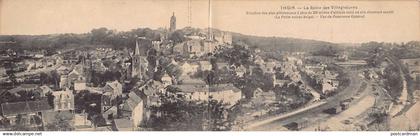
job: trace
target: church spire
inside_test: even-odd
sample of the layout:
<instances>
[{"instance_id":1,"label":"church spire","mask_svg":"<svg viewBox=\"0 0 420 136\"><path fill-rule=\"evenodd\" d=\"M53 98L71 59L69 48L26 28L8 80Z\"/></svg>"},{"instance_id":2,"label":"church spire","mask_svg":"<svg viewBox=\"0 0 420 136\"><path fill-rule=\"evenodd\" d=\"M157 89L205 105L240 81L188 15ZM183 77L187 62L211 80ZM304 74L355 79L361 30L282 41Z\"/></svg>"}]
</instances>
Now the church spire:
<instances>
[{"instance_id":1,"label":"church spire","mask_svg":"<svg viewBox=\"0 0 420 136\"><path fill-rule=\"evenodd\" d=\"M139 47L137 39L136 40L136 45L134 55L140 55Z\"/></svg>"}]
</instances>

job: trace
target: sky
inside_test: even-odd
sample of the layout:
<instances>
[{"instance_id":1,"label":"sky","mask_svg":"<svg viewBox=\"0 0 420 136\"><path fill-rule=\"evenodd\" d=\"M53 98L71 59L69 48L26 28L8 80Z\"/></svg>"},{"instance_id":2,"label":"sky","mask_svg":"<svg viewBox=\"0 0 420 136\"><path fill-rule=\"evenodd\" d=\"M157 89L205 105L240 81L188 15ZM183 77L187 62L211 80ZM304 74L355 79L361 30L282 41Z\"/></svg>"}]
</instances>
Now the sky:
<instances>
[{"instance_id":1,"label":"sky","mask_svg":"<svg viewBox=\"0 0 420 136\"><path fill-rule=\"evenodd\" d=\"M307 1L303 0L293 1L258 0L211 0L211 26L223 30L252 35L266 36L289 37L320 40L341 43L355 43L371 41L398 42L404 42L414 40L420 40L420 2L415 0L391 1L334 1ZM147 27L154 29L161 27L169 27L169 20L174 12L177 19L177 29L189 26L201 28L209 27L208 13L208 0L191 0L191 24L188 23L188 0L66 0L0 0L0 35L21 34L29 34L33 35L42 34L73 33L85 33L94 28L104 27L121 31ZM333 6L331 5L346 6L357 6L362 10L393 10L394 14L380 15L367 15L362 19L276 19L272 16L266 15L247 15L246 11L279 11L280 6Z\"/></svg>"}]
</instances>

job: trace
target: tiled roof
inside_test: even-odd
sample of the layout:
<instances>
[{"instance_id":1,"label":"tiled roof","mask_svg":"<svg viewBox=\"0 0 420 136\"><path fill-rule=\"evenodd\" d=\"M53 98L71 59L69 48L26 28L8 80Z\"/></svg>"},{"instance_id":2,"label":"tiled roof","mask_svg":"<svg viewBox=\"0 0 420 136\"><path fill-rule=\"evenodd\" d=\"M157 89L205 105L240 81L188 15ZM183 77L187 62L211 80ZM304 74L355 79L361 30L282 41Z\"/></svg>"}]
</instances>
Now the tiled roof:
<instances>
[{"instance_id":1,"label":"tiled roof","mask_svg":"<svg viewBox=\"0 0 420 136\"><path fill-rule=\"evenodd\" d=\"M175 85L173 86L178 88L183 92L189 93L194 92L204 92L209 91L208 86L204 84L203 86L202 84L200 85L184 84L180 85Z\"/></svg>"},{"instance_id":2,"label":"tiled roof","mask_svg":"<svg viewBox=\"0 0 420 136\"><path fill-rule=\"evenodd\" d=\"M197 85L191 84L184 84L180 85L174 85L174 87L176 87L180 89L183 92L189 93L194 92L211 92L224 91L231 90L235 91L239 91L241 90L237 88L231 84L224 84L214 85L210 87L208 85L202 84L195 84Z\"/></svg>"},{"instance_id":3,"label":"tiled roof","mask_svg":"<svg viewBox=\"0 0 420 136\"><path fill-rule=\"evenodd\" d=\"M237 88L232 84L217 84L219 85L214 85L210 87L210 91L213 92L222 91L231 90L235 91L239 91L241 90Z\"/></svg>"},{"instance_id":4,"label":"tiled roof","mask_svg":"<svg viewBox=\"0 0 420 136\"><path fill-rule=\"evenodd\" d=\"M41 100L37 101L31 101L21 102L9 103L5 103L1 104L2 111L2 115L7 116L5 115L9 115L24 114L31 113L49 110L53 109L53 107L49 105L47 100Z\"/></svg>"},{"instance_id":5,"label":"tiled roof","mask_svg":"<svg viewBox=\"0 0 420 136\"><path fill-rule=\"evenodd\" d=\"M28 90L37 89L39 86L35 84L23 84L15 88L8 90L8 92L14 94L14 93L18 93L19 91Z\"/></svg>"},{"instance_id":6,"label":"tiled roof","mask_svg":"<svg viewBox=\"0 0 420 136\"><path fill-rule=\"evenodd\" d=\"M117 130L124 129L130 128L129 129L133 128L134 124L132 123L134 122L128 119L124 119L124 118L122 119L116 119L114 120L115 126Z\"/></svg>"},{"instance_id":7,"label":"tiled roof","mask_svg":"<svg viewBox=\"0 0 420 136\"><path fill-rule=\"evenodd\" d=\"M129 97L125 103L123 107L124 110L128 111L132 111L138 103L142 102L143 100L134 92L130 92L129 95Z\"/></svg>"}]
</instances>

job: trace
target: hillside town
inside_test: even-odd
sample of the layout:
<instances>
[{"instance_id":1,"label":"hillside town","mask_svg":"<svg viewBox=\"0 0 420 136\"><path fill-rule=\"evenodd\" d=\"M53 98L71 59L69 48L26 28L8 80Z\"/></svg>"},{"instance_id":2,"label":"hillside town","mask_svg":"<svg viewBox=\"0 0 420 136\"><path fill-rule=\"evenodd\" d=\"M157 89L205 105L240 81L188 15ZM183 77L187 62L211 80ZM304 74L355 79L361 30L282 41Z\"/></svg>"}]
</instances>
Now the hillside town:
<instances>
[{"instance_id":1,"label":"hillside town","mask_svg":"<svg viewBox=\"0 0 420 136\"><path fill-rule=\"evenodd\" d=\"M383 45L387 43L367 43L359 47L339 49L326 45L315 51L292 51L279 49L273 50L248 44L249 39L236 40L237 34L210 28L205 29L185 28L180 29L176 27L176 17L174 12L169 19L169 29L163 28L158 30L140 29L135 33L118 33L105 28L93 29L88 43L98 45L94 47L77 46L82 36L68 34L58 35L59 48L37 48L15 49L18 39L8 38L0 51L0 130L17 131L27 130L32 131L169 131L185 130L198 131L293 130L323 131L330 130L408 130L420 130L420 123L415 111L420 94L420 56L401 56L397 51L405 52L406 50L419 51L419 42L406 43L395 45ZM108 43L115 46L108 46L102 43Z\"/></svg>"}]
</instances>

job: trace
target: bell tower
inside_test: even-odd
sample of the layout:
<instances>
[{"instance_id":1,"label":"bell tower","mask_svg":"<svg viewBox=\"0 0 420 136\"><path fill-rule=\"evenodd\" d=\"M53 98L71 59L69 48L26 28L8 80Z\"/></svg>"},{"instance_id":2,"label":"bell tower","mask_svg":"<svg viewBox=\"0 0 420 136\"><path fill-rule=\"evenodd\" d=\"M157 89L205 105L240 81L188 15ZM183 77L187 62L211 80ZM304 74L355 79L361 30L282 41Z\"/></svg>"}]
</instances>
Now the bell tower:
<instances>
[{"instance_id":1,"label":"bell tower","mask_svg":"<svg viewBox=\"0 0 420 136\"><path fill-rule=\"evenodd\" d=\"M169 27L170 32L174 32L176 29L176 18L174 12L173 13L173 14L170 20L170 29Z\"/></svg>"}]
</instances>

